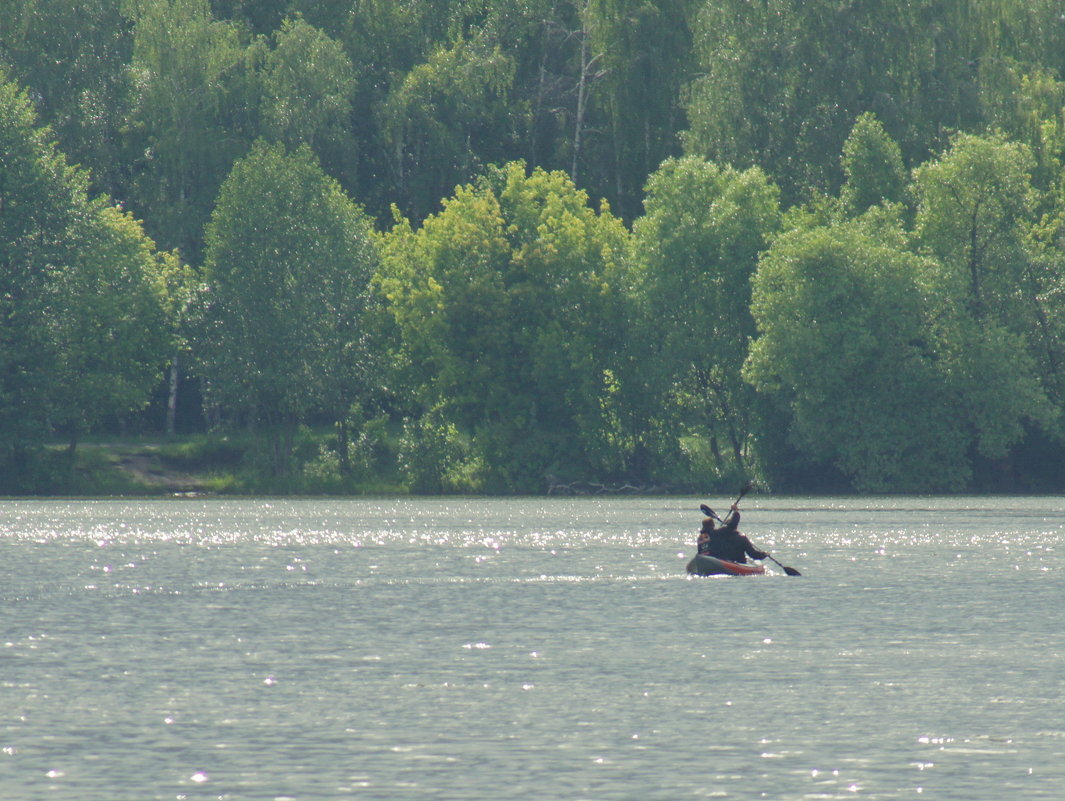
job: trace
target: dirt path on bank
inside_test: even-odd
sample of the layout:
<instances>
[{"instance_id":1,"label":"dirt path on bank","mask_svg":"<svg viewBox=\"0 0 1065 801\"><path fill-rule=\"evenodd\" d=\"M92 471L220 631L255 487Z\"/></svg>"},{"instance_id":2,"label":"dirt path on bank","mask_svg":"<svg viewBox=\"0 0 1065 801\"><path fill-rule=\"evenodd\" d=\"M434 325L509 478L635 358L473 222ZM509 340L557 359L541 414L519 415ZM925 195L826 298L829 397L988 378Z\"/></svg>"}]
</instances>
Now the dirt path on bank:
<instances>
[{"instance_id":1,"label":"dirt path on bank","mask_svg":"<svg viewBox=\"0 0 1065 801\"><path fill-rule=\"evenodd\" d=\"M165 456L160 444L128 443L109 443L105 445L87 444L78 447L89 449L97 448L105 452L111 468L121 474L134 485L141 486L148 491L178 494L207 492L206 477L186 468L178 466Z\"/></svg>"},{"instance_id":2,"label":"dirt path on bank","mask_svg":"<svg viewBox=\"0 0 1065 801\"><path fill-rule=\"evenodd\" d=\"M172 469L165 464L165 460L158 455L148 452L141 452L117 455L115 463L115 467L128 475L134 481L153 488L161 488L171 492L194 492L203 490L200 480L192 474Z\"/></svg>"}]
</instances>

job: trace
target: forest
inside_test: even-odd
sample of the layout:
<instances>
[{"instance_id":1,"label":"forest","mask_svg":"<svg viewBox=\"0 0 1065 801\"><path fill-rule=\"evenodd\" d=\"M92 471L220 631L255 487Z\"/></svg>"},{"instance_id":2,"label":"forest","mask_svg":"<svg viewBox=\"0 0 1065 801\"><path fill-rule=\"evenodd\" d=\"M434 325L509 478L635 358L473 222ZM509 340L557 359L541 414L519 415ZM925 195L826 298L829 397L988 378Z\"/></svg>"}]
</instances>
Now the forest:
<instances>
[{"instance_id":1,"label":"forest","mask_svg":"<svg viewBox=\"0 0 1065 801\"><path fill-rule=\"evenodd\" d=\"M748 477L780 492L1061 492L1065 486L1065 17L1059 0L153 0L4 0L0 23L0 495L69 492L71 467L86 442L111 437L197 437L207 449L240 439L248 491L532 494L581 491L700 492L737 486Z\"/></svg>"}]
</instances>

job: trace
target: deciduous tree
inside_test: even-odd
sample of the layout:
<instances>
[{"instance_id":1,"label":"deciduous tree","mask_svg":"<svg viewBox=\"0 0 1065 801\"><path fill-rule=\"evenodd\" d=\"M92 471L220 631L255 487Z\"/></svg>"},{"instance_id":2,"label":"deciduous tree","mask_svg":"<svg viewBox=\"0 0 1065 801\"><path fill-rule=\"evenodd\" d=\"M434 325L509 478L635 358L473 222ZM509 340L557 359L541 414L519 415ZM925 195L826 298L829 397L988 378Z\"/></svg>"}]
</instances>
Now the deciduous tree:
<instances>
[{"instance_id":1,"label":"deciduous tree","mask_svg":"<svg viewBox=\"0 0 1065 801\"><path fill-rule=\"evenodd\" d=\"M39 128L28 98L13 84L0 79L0 245L0 462L13 471L6 474L25 488L35 481L29 470L31 453L47 438L59 432L68 436L72 450L78 436L106 419L142 408L159 376L168 336L156 287L156 256L140 225L102 198L89 199L87 173L68 164L48 129Z\"/></svg>"},{"instance_id":2,"label":"deciduous tree","mask_svg":"<svg viewBox=\"0 0 1065 801\"><path fill-rule=\"evenodd\" d=\"M380 127L388 148L388 161L400 205L419 219L428 214L455 185L470 180L487 164L497 160L508 137L505 101L513 79L514 67L512 60L497 46L460 40L454 44L436 49L426 63L414 67L392 92L381 108Z\"/></svg>"},{"instance_id":3,"label":"deciduous tree","mask_svg":"<svg viewBox=\"0 0 1065 801\"><path fill-rule=\"evenodd\" d=\"M487 490L535 491L543 488L547 472L579 478L623 468L624 454L613 449L601 426L610 366L621 333L615 307L621 287L620 262L628 237L622 224L605 209L596 214L565 174L527 170L517 162L490 173L478 183L459 188L439 214L430 216L419 230L402 221L388 236L381 284L401 333L406 363L416 366L415 393L438 431L449 422L472 440L472 456L481 466L481 475L473 477Z\"/></svg>"},{"instance_id":4,"label":"deciduous tree","mask_svg":"<svg viewBox=\"0 0 1065 801\"><path fill-rule=\"evenodd\" d=\"M133 176L129 199L133 210L148 220L148 229L164 249L179 248L184 258L200 263L202 234L221 183L236 158L245 153L250 142L246 129L250 89L244 50L235 25L213 18L208 0L138 0L130 5L134 16L131 107L126 146Z\"/></svg>"},{"instance_id":5,"label":"deciduous tree","mask_svg":"<svg viewBox=\"0 0 1065 801\"><path fill-rule=\"evenodd\" d=\"M128 70L132 47L132 27L122 11L128 0L6 0L0 12L0 64L8 63L11 77L30 92L42 123L51 125L61 148L71 161L91 170L94 187L117 197L124 190L126 173L121 143L129 95Z\"/></svg>"},{"instance_id":6,"label":"deciduous tree","mask_svg":"<svg viewBox=\"0 0 1065 801\"><path fill-rule=\"evenodd\" d=\"M274 36L274 47L266 54L262 72L262 132L267 138L282 142L292 150L305 143L314 151L326 172L354 191L356 147L351 131L356 79L351 61L339 43L301 18L286 19Z\"/></svg>"},{"instance_id":7,"label":"deciduous tree","mask_svg":"<svg viewBox=\"0 0 1065 801\"><path fill-rule=\"evenodd\" d=\"M853 215L861 214L871 207L885 202L900 203L904 201L907 177L900 149L893 139L888 135L874 114L867 112L860 115L844 145L842 162L844 175L844 182L841 192L841 199L845 208Z\"/></svg>"},{"instance_id":8,"label":"deciduous tree","mask_svg":"<svg viewBox=\"0 0 1065 801\"><path fill-rule=\"evenodd\" d=\"M282 145L259 144L235 165L224 183L208 229L201 321L196 350L208 387L208 398L225 410L230 420L242 420L268 432L272 448L274 470L279 477L287 473L294 427L318 412L337 422L365 391L372 358L363 319L369 302L369 280L376 268L376 252L369 220L322 169L306 145L289 154Z\"/></svg>"},{"instance_id":9,"label":"deciduous tree","mask_svg":"<svg viewBox=\"0 0 1065 801\"><path fill-rule=\"evenodd\" d=\"M51 379L61 389L50 408L50 423L72 443L109 418L142 409L162 376L164 362L171 352L172 335L163 311L160 258L138 222L132 216L98 199L79 217L70 235L74 250L68 262L59 270L49 299L50 331L57 356L49 371Z\"/></svg>"},{"instance_id":10,"label":"deciduous tree","mask_svg":"<svg viewBox=\"0 0 1065 801\"><path fill-rule=\"evenodd\" d=\"M965 417L972 423L980 453L991 458L1001 458L1025 436L1025 425L1046 428L1059 413L1050 404L1044 385L1047 374L1040 375L1037 342L1047 335L1047 291L1059 283L1040 269L1029 250L1028 235L1031 229L1034 197L1030 174L1034 163L1027 147L997 138L961 134L942 157L924 164L915 172L913 192L917 199L916 232L920 242L937 256L929 276L930 302L950 360L952 380L964 400Z\"/></svg>"},{"instance_id":11,"label":"deciduous tree","mask_svg":"<svg viewBox=\"0 0 1065 801\"><path fill-rule=\"evenodd\" d=\"M759 254L781 222L777 189L757 167L742 172L694 157L667 160L647 182L646 214L634 223L634 243L638 267L635 291L640 312L637 339L646 380L657 389L658 402L663 410L673 409L686 423L673 437L686 430L709 440L720 471L744 471L751 426L751 390L739 376L755 326L750 314L750 282ZM720 456L719 441L729 456Z\"/></svg>"},{"instance_id":12,"label":"deciduous tree","mask_svg":"<svg viewBox=\"0 0 1065 801\"><path fill-rule=\"evenodd\" d=\"M780 236L762 259L754 279L752 312L759 331L744 372L749 382L787 410L792 442L812 465L828 463L842 471L858 489L866 491L930 491L962 488L969 476L968 437L957 396L953 394L937 364L937 349L929 338L926 295L919 279L930 268L925 261L909 252L898 221L874 216L836 225L792 230Z\"/></svg>"}]
</instances>

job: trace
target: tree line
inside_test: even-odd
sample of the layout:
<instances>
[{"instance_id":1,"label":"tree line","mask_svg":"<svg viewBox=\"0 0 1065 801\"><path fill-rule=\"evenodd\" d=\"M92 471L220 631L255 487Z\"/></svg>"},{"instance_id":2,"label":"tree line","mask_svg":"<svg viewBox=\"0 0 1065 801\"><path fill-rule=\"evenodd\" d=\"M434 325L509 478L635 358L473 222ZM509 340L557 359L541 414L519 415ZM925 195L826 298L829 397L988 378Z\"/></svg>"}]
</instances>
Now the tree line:
<instances>
[{"instance_id":1,"label":"tree line","mask_svg":"<svg viewBox=\"0 0 1065 801\"><path fill-rule=\"evenodd\" d=\"M756 474L779 489L885 491L1060 490L1062 480L1065 329L1063 249L1065 125L1065 24L1054 1L809 3L798 0L458 0L434 4L405 0L243 2L239 0L11 0L0 30L0 492L35 492L55 485L56 441L71 455L84 436L121 427L254 432L264 473L284 487L312 475L341 490L365 487L388 468L413 492L543 492L580 481L694 492ZM331 432L310 454L296 446L307 427Z\"/></svg>"}]
</instances>

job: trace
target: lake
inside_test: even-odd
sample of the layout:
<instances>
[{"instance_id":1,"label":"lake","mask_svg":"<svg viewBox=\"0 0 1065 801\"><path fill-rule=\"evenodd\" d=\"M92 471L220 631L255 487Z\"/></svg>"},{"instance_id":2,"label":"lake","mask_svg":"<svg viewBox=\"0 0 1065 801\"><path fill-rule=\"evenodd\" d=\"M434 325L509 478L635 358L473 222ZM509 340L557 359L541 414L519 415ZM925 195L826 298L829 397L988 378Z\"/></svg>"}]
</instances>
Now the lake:
<instances>
[{"instance_id":1,"label":"lake","mask_svg":"<svg viewBox=\"0 0 1065 801\"><path fill-rule=\"evenodd\" d=\"M743 501L743 532L801 575L751 577L687 578L702 500L724 512L730 498L0 501L0 798L17 800L350 799L500 801L507 799L917 799L971 801L1065 798L1065 498L787 498L750 495Z\"/></svg>"}]
</instances>

